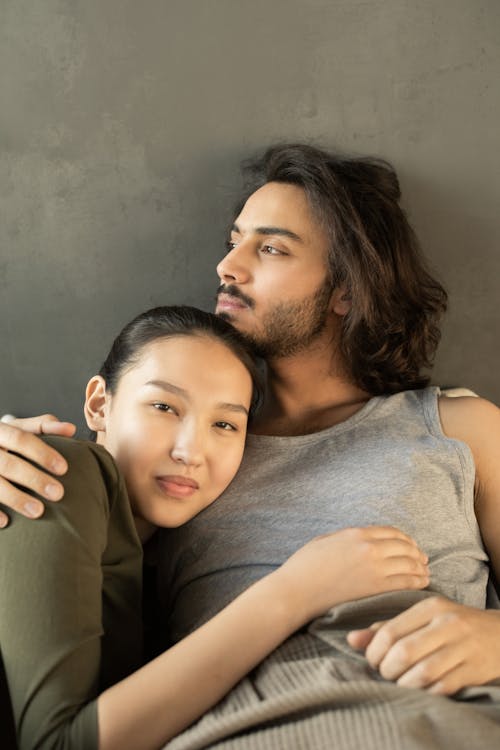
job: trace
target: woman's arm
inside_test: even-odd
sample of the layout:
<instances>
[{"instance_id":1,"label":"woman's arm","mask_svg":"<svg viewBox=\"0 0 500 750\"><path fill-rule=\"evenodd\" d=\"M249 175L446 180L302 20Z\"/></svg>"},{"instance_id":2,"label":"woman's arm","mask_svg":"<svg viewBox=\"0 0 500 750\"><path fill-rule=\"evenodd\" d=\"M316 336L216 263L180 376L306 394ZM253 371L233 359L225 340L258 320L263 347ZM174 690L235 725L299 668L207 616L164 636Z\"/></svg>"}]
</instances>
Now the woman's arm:
<instances>
[{"instance_id":1,"label":"woman's arm","mask_svg":"<svg viewBox=\"0 0 500 750\"><path fill-rule=\"evenodd\" d=\"M102 750L156 748L190 724L217 701L256 664L300 626L338 602L398 588L422 588L427 582L424 557L409 537L392 528L349 529L313 540L289 559L281 568L255 584L207 624L134 674L106 689L134 667L130 655L139 645L139 547L119 475L110 456L100 447L52 438L51 445L63 451L71 467L65 477L65 503L50 505L37 525L18 515L3 533L0 548L0 640L10 688L21 749L55 746L72 749L98 747Z\"/></svg>"},{"instance_id":2,"label":"woman's arm","mask_svg":"<svg viewBox=\"0 0 500 750\"><path fill-rule=\"evenodd\" d=\"M156 659L100 696L98 702L100 749L105 750L147 750L159 747L198 718L219 700L249 671L298 628L337 603L391 590L423 588L428 582L426 558L411 539L393 527L367 527L360 529L347 529L314 539L298 551L281 567L253 585L211 620Z\"/></svg>"},{"instance_id":3,"label":"woman's arm","mask_svg":"<svg viewBox=\"0 0 500 750\"><path fill-rule=\"evenodd\" d=\"M127 496L113 461L101 447L70 440L51 439L51 447L62 451L71 467L64 479L66 494L65 503L47 505L43 518L35 525L19 514L3 532L0 547L0 645L13 706L19 746L23 750L36 747L87 748L97 745L97 708L94 700L102 689L140 665L140 622L141 550L133 524ZM103 637L104 632L114 632L114 638Z\"/></svg>"}]
</instances>

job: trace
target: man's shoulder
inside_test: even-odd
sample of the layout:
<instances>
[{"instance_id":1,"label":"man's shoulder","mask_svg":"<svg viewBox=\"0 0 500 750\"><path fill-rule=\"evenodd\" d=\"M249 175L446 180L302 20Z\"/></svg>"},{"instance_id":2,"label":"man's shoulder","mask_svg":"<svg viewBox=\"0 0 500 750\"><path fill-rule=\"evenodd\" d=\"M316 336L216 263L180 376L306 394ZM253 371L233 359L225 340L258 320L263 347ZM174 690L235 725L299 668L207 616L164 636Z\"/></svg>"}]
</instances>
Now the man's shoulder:
<instances>
[{"instance_id":1,"label":"man's shoulder","mask_svg":"<svg viewBox=\"0 0 500 750\"><path fill-rule=\"evenodd\" d=\"M443 431L447 437L462 441L469 446L473 454L477 470L484 455L489 455L496 446L500 451L500 409L493 403L483 398L471 396L464 396L455 398L439 397L439 411Z\"/></svg>"},{"instance_id":2,"label":"man's shoulder","mask_svg":"<svg viewBox=\"0 0 500 750\"><path fill-rule=\"evenodd\" d=\"M458 435L448 433L465 432L498 424L500 419L500 409L494 404L486 399L473 395L467 395L451 398L442 394L439 398L439 409L444 431L450 438Z\"/></svg>"}]
</instances>

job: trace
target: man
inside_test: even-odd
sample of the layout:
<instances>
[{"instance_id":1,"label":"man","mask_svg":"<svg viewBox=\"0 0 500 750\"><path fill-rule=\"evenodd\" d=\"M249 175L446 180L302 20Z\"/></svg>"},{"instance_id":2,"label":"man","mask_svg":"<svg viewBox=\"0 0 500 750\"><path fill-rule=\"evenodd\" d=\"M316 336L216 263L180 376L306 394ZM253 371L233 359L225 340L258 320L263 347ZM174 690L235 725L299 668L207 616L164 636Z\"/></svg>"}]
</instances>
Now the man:
<instances>
[{"instance_id":1,"label":"man","mask_svg":"<svg viewBox=\"0 0 500 750\"><path fill-rule=\"evenodd\" d=\"M472 688L500 678L500 612L484 609L488 561L496 578L500 578L500 416L498 408L478 398L440 399L420 371L431 363L439 337L438 320L445 307L445 293L425 268L415 237L398 204L399 188L394 171L382 161L340 158L303 145L271 148L253 169L256 184L235 220L226 255L217 268L220 279L216 311L234 324L267 360L267 398L254 426L240 474L222 498L181 530L169 533L160 564L162 597L173 639L181 637L312 536L341 527L389 523L411 534L431 558L431 585L423 594L376 596L336 610L293 638L230 695L221 708L173 742L173 747L202 747L225 741L224 747L330 747L328 737L343 735L341 747L466 747L474 736L481 747L495 747L500 740L500 687ZM4 450L0 456L0 496L4 504L21 511L28 499L11 481L51 497L45 487L55 481ZM58 473L54 453L14 425L1 425L0 445ZM38 432L69 431L46 416L33 425ZM460 703L444 697L469 687ZM365 650L367 662L356 655L355 649ZM416 694L402 688L421 688Z\"/></svg>"}]
</instances>

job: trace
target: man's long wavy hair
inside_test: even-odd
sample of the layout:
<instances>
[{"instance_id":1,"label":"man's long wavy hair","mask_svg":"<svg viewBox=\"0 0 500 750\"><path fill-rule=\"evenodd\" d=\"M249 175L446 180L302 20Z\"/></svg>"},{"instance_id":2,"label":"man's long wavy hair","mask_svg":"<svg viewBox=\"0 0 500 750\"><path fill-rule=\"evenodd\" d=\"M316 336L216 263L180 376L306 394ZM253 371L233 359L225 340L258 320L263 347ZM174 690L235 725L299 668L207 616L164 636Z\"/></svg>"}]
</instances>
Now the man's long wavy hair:
<instances>
[{"instance_id":1,"label":"man's long wavy hair","mask_svg":"<svg viewBox=\"0 0 500 750\"><path fill-rule=\"evenodd\" d=\"M439 320L447 305L447 295L443 287L429 272L416 236L399 204L401 194L397 175L389 162L375 158L351 158L326 152L312 146L292 144L273 146L258 160L245 162L243 168L247 181L247 195L269 181L297 185L304 190L312 210L330 237L329 265L332 287L345 286L351 301L351 311L344 317L341 338L341 351L354 382L369 393L376 395L423 387L429 383L429 376L420 371L431 367L440 337Z\"/></svg>"}]
</instances>

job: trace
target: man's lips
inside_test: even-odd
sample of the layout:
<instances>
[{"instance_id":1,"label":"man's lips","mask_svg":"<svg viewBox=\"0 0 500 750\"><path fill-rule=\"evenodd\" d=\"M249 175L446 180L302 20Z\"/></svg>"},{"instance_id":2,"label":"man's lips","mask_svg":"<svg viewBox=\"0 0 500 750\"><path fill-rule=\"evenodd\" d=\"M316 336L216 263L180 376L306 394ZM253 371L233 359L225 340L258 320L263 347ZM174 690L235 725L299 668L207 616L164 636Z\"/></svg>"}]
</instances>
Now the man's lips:
<instances>
[{"instance_id":1,"label":"man's lips","mask_svg":"<svg viewBox=\"0 0 500 750\"><path fill-rule=\"evenodd\" d=\"M218 295L216 309L219 310L235 310L244 309L248 306L240 299L232 295L222 293Z\"/></svg>"},{"instance_id":2,"label":"man's lips","mask_svg":"<svg viewBox=\"0 0 500 750\"><path fill-rule=\"evenodd\" d=\"M199 487L198 483L194 480L180 475L163 475L156 477L156 482L164 493L170 496L181 498L186 498L191 496Z\"/></svg>"}]
</instances>

